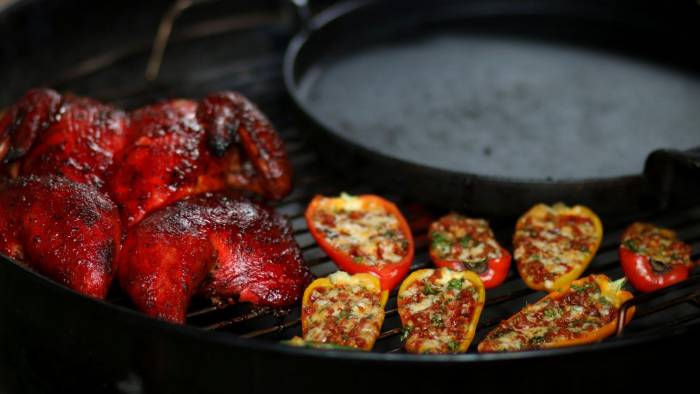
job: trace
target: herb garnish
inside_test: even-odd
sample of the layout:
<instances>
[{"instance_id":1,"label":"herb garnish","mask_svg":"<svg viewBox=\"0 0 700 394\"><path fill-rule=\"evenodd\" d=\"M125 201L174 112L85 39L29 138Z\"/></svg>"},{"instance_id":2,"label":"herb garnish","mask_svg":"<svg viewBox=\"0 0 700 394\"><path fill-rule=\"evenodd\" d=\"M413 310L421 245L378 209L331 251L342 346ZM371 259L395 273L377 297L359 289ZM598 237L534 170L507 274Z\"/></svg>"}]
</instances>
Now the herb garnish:
<instances>
[{"instance_id":1,"label":"herb garnish","mask_svg":"<svg viewBox=\"0 0 700 394\"><path fill-rule=\"evenodd\" d=\"M407 326L404 326L401 331L400 340L404 343L411 333L412 329L412 326Z\"/></svg>"},{"instance_id":2,"label":"herb garnish","mask_svg":"<svg viewBox=\"0 0 700 394\"><path fill-rule=\"evenodd\" d=\"M639 253L641 250L632 239L628 239L628 240L623 241L623 245L628 249L635 253Z\"/></svg>"},{"instance_id":3,"label":"herb garnish","mask_svg":"<svg viewBox=\"0 0 700 394\"><path fill-rule=\"evenodd\" d=\"M431 318L431 322L435 327L440 328L444 327L444 323L441 315L432 315Z\"/></svg>"},{"instance_id":4,"label":"herb garnish","mask_svg":"<svg viewBox=\"0 0 700 394\"><path fill-rule=\"evenodd\" d=\"M451 339L448 343L448 347L451 352L458 352L459 350L459 342L452 340Z\"/></svg>"},{"instance_id":5,"label":"herb garnish","mask_svg":"<svg viewBox=\"0 0 700 394\"><path fill-rule=\"evenodd\" d=\"M556 309L545 309L543 313L546 318L550 319L554 319L558 317L560 312L559 310L555 308Z\"/></svg>"},{"instance_id":6,"label":"herb garnish","mask_svg":"<svg viewBox=\"0 0 700 394\"><path fill-rule=\"evenodd\" d=\"M473 238L469 235L465 235L460 241L461 246L464 247L468 247L469 245L473 240Z\"/></svg>"},{"instance_id":7,"label":"herb garnish","mask_svg":"<svg viewBox=\"0 0 700 394\"><path fill-rule=\"evenodd\" d=\"M337 321L341 321L347 319L351 316L352 312L349 310L345 309L341 311L338 316Z\"/></svg>"},{"instance_id":8,"label":"herb garnish","mask_svg":"<svg viewBox=\"0 0 700 394\"><path fill-rule=\"evenodd\" d=\"M589 283L585 283L587 284L580 285L576 285L572 284L570 289L577 293L582 293L594 287L593 284Z\"/></svg>"},{"instance_id":9,"label":"herb garnish","mask_svg":"<svg viewBox=\"0 0 700 394\"><path fill-rule=\"evenodd\" d=\"M448 289L453 290L461 290L464 282L464 278L453 278L455 279L451 279L448 283Z\"/></svg>"},{"instance_id":10,"label":"herb garnish","mask_svg":"<svg viewBox=\"0 0 700 394\"><path fill-rule=\"evenodd\" d=\"M425 285L423 290L423 294L426 295L434 295L439 293L439 289L436 288L432 286L432 284L426 280Z\"/></svg>"}]
</instances>

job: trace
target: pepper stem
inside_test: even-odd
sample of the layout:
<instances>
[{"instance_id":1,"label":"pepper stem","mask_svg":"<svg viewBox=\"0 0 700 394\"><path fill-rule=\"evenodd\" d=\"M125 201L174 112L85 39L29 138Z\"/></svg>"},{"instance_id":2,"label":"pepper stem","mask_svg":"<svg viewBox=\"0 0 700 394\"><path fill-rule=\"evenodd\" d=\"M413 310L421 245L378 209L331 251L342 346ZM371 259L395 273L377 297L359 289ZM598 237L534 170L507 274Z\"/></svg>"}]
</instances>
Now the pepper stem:
<instances>
[{"instance_id":1,"label":"pepper stem","mask_svg":"<svg viewBox=\"0 0 700 394\"><path fill-rule=\"evenodd\" d=\"M627 278L623 276L623 277L610 283L610 289L614 290L616 292L620 291L625 284L627 280Z\"/></svg>"}]
</instances>

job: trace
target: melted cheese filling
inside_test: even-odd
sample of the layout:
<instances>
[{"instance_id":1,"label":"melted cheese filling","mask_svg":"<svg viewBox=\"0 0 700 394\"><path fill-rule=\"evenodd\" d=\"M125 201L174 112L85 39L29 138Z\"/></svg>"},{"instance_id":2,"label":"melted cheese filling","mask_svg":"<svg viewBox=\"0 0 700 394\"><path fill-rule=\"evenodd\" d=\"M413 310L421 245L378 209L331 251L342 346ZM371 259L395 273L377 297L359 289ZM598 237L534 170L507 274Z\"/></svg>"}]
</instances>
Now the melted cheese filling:
<instances>
[{"instance_id":1,"label":"melted cheese filling","mask_svg":"<svg viewBox=\"0 0 700 394\"><path fill-rule=\"evenodd\" d=\"M431 246L431 251L442 260L457 261L468 263L483 263L491 259L500 258L501 250L487 222L481 219L471 219L455 213L451 213L430 226Z\"/></svg>"},{"instance_id":2,"label":"melted cheese filling","mask_svg":"<svg viewBox=\"0 0 700 394\"><path fill-rule=\"evenodd\" d=\"M543 216L531 216L526 219L525 224L516 230L514 241L514 256L521 266L525 266L524 272L533 283L543 283L549 289L557 278L569 272L575 267L580 265L594 253L597 242L595 227L590 219L568 215L562 215L553 209Z\"/></svg>"},{"instance_id":3,"label":"melted cheese filling","mask_svg":"<svg viewBox=\"0 0 700 394\"><path fill-rule=\"evenodd\" d=\"M316 288L310 296L308 305L304 305L302 312L305 325L304 340L360 348L371 347L378 337L383 319L384 311L381 305L381 290L368 289L360 282L353 282L348 274L344 272L337 272L328 277L334 286Z\"/></svg>"},{"instance_id":4,"label":"melted cheese filling","mask_svg":"<svg viewBox=\"0 0 700 394\"><path fill-rule=\"evenodd\" d=\"M313 219L315 227L324 235L328 243L334 248L352 256L355 263L371 266L378 266L399 263L408 253L408 242L399 225L399 220L382 206L373 202L366 204L359 198L346 195L336 198L324 198L319 204Z\"/></svg>"},{"instance_id":5,"label":"melted cheese filling","mask_svg":"<svg viewBox=\"0 0 700 394\"><path fill-rule=\"evenodd\" d=\"M688 265L692 264L691 259L692 247L677 239L674 231L662 228L645 223L635 223L628 227L623 235L622 245L636 254L642 255L650 257L653 261L667 265L676 265L674 264Z\"/></svg>"},{"instance_id":6,"label":"melted cheese filling","mask_svg":"<svg viewBox=\"0 0 700 394\"><path fill-rule=\"evenodd\" d=\"M398 308L404 327L402 338L408 351L416 353L447 353L459 351L461 343L466 339L467 331L473 317L474 311L479 299L478 290L473 283L463 278L459 273L446 269L438 269L430 276L414 282L398 296Z\"/></svg>"}]
</instances>

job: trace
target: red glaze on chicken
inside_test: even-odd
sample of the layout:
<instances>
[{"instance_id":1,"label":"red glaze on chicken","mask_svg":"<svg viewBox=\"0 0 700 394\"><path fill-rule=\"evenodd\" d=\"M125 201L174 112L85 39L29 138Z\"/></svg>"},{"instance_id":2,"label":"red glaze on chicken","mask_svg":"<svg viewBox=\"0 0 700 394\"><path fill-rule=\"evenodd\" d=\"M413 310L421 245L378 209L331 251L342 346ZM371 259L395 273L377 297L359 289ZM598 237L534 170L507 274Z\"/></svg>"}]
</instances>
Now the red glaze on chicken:
<instances>
[{"instance_id":1,"label":"red glaze on chicken","mask_svg":"<svg viewBox=\"0 0 700 394\"><path fill-rule=\"evenodd\" d=\"M145 107L132 113L130 128L134 130L133 134L138 134L133 143L124 153L109 184L110 194L121 208L125 224L130 225L137 223L149 212L198 191L198 179L203 171L199 164L201 157L199 142L202 131L196 120L196 103L189 100L172 100Z\"/></svg>"},{"instance_id":2,"label":"red glaze on chicken","mask_svg":"<svg viewBox=\"0 0 700 394\"><path fill-rule=\"evenodd\" d=\"M105 298L114 275L114 261L120 246L121 232L119 215L113 203L90 185L81 184L59 177L31 177L18 178L8 182L0 188L0 252L22 262L37 271L83 294L97 298Z\"/></svg>"},{"instance_id":3,"label":"red glaze on chicken","mask_svg":"<svg viewBox=\"0 0 700 394\"><path fill-rule=\"evenodd\" d=\"M52 90L31 90L10 109L7 114L0 122L0 154L5 153L5 162L16 161L9 166L9 172L12 176L23 175L60 175L77 182L89 184L101 188L106 184L112 165L119 154L129 143L126 126L127 118L125 113L110 106L91 99L68 96L62 97Z\"/></svg>"},{"instance_id":4,"label":"red glaze on chicken","mask_svg":"<svg viewBox=\"0 0 700 394\"><path fill-rule=\"evenodd\" d=\"M127 225L135 225L149 212L190 195L227 189L248 190L273 198L281 198L287 195L291 189L291 168L279 136L262 114L246 99L235 93L219 93L207 97L199 104L189 100L176 100L166 101L137 110L131 116L131 128L137 137L132 145L126 151L110 183L111 194L123 211L124 219Z\"/></svg>"},{"instance_id":5,"label":"red glaze on chicken","mask_svg":"<svg viewBox=\"0 0 700 394\"><path fill-rule=\"evenodd\" d=\"M185 199L152 213L129 230L118 262L120 284L139 309L150 315L174 322L184 323L189 300L196 294L218 299L228 299L260 305L278 307L291 305L299 301L305 287L311 279L311 274L302 261L300 250L293 238L290 226L283 217L245 198L219 193L206 193Z\"/></svg>"},{"instance_id":6,"label":"red glaze on chicken","mask_svg":"<svg viewBox=\"0 0 700 394\"><path fill-rule=\"evenodd\" d=\"M268 198L281 199L292 190L292 170L281 139L272 125L258 108L241 94L234 92L220 92L208 95L199 105L197 116L205 131L209 149L213 155L219 157L225 155L234 147L239 151L238 158L246 158L235 164L235 171L230 172L228 184L236 188L254 191Z\"/></svg>"},{"instance_id":7,"label":"red glaze on chicken","mask_svg":"<svg viewBox=\"0 0 700 394\"><path fill-rule=\"evenodd\" d=\"M0 117L0 159L6 163L10 162L24 155L32 145L36 137L52 123L58 111L61 100L61 96L53 90L47 89L31 89L25 95L6 111L5 115Z\"/></svg>"}]
</instances>

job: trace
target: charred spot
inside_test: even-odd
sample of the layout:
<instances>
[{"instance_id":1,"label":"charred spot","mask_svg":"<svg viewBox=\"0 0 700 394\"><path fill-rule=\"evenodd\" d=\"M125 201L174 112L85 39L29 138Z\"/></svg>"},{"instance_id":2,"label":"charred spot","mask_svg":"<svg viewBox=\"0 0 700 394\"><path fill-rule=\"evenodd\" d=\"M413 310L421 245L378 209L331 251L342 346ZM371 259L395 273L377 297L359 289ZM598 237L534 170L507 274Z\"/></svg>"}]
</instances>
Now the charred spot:
<instances>
[{"instance_id":1,"label":"charred spot","mask_svg":"<svg viewBox=\"0 0 700 394\"><path fill-rule=\"evenodd\" d=\"M107 274L112 274L113 261L115 256L115 249L114 240L110 239L101 244L97 251L97 255L100 262L103 262L106 270Z\"/></svg>"}]
</instances>

